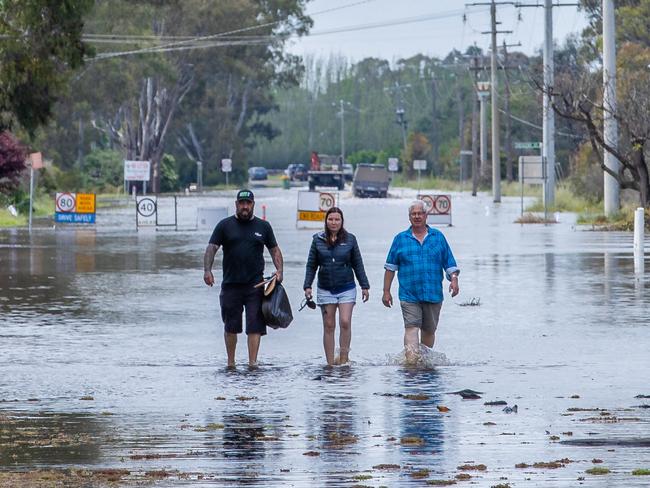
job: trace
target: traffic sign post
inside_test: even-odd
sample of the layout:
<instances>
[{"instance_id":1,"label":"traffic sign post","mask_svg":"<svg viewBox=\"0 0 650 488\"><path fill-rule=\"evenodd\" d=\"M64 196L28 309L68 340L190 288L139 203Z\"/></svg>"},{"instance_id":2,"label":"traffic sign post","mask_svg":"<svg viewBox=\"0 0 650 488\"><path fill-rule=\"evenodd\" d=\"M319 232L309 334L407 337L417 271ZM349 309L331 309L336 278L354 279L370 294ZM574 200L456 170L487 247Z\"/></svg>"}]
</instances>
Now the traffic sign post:
<instances>
[{"instance_id":1,"label":"traffic sign post","mask_svg":"<svg viewBox=\"0 0 650 488\"><path fill-rule=\"evenodd\" d=\"M225 158L221 160L221 164L222 172L224 172L226 176L226 187L228 187L229 183L229 174L232 170L232 160L228 158Z\"/></svg>"},{"instance_id":2,"label":"traffic sign post","mask_svg":"<svg viewBox=\"0 0 650 488\"><path fill-rule=\"evenodd\" d=\"M94 224L96 219L96 194L91 194L64 192L57 192L55 198L55 222L62 223L71 223Z\"/></svg>"},{"instance_id":3,"label":"traffic sign post","mask_svg":"<svg viewBox=\"0 0 650 488\"><path fill-rule=\"evenodd\" d=\"M319 223L324 222L326 211L337 205L338 199L338 192L298 191L296 228L310 227L304 224Z\"/></svg>"},{"instance_id":4,"label":"traffic sign post","mask_svg":"<svg viewBox=\"0 0 650 488\"><path fill-rule=\"evenodd\" d=\"M397 172L398 170L399 163L399 159L397 158L389 158L388 161L388 171L393 172Z\"/></svg>"},{"instance_id":5,"label":"traffic sign post","mask_svg":"<svg viewBox=\"0 0 650 488\"><path fill-rule=\"evenodd\" d=\"M420 195L416 196L418 200L422 200L425 206L427 213L427 224L452 226L452 214L451 195Z\"/></svg>"},{"instance_id":6,"label":"traffic sign post","mask_svg":"<svg viewBox=\"0 0 650 488\"><path fill-rule=\"evenodd\" d=\"M524 182L528 182L530 184L542 184L543 188L543 194L546 195L547 175L545 160L544 156L519 156L519 175L521 191L521 216L523 219L524 208L523 210L524 187ZM547 216L547 199L544 197L544 218L546 224Z\"/></svg>"},{"instance_id":7,"label":"traffic sign post","mask_svg":"<svg viewBox=\"0 0 650 488\"><path fill-rule=\"evenodd\" d=\"M541 150L542 146L541 142L515 142L514 145L515 149L522 150Z\"/></svg>"},{"instance_id":8,"label":"traffic sign post","mask_svg":"<svg viewBox=\"0 0 650 488\"><path fill-rule=\"evenodd\" d=\"M413 168L418 171L418 194L420 190L421 170L426 170L427 166L427 161L425 160L414 160L413 163Z\"/></svg>"}]
</instances>

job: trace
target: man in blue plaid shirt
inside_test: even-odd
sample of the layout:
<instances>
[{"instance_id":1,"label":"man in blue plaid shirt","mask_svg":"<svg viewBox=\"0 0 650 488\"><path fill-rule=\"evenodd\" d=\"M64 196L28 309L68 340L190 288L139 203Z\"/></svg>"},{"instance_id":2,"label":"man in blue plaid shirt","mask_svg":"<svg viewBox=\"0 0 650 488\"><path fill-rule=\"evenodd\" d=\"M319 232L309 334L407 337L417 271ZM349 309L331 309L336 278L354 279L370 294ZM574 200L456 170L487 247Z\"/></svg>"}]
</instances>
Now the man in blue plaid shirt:
<instances>
[{"instance_id":1,"label":"man in blue plaid shirt","mask_svg":"<svg viewBox=\"0 0 650 488\"><path fill-rule=\"evenodd\" d=\"M434 344L436 331L443 299L442 281L444 273L450 282L449 290L453 298L459 293L458 276L460 272L450 248L443 234L439 231L426 225L427 214L424 203L419 200L412 203L409 207L410 228L396 235L388 254L385 265L384 285L382 302L387 307L392 307L393 300L390 290L396 271L398 273L399 297L405 328L404 342L408 363L418 359L419 342L431 348Z\"/></svg>"}]
</instances>

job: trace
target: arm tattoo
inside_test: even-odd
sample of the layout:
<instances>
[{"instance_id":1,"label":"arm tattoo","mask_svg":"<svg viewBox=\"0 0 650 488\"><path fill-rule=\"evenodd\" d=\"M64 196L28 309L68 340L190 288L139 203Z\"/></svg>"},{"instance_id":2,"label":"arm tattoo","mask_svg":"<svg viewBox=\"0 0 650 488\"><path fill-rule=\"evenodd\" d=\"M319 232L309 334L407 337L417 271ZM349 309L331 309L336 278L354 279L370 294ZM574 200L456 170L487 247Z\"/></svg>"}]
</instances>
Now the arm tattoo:
<instances>
[{"instance_id":1,"label":"arm tattoo","mask_svg":"<svg viewBox=\"0 0 650 488\"><path fill-rule=\"evenodd\" d=\"M219 246L210 243L206 248L204 256L204 272L211 271L213 266L214 258L219 248Z\"/></svg>"},{"instance_id":2,"label":"arm tattoo","mask_svg":"<svg viewBox=\"0 0 650 488\"><path fill-rule=\"evenodd\" d=\"M283 257L280 249L279 246L277 246L269 250L270 253L272 258L273 263L277 270L282 273L283 271Z\"/></svg>"}]
</instances>

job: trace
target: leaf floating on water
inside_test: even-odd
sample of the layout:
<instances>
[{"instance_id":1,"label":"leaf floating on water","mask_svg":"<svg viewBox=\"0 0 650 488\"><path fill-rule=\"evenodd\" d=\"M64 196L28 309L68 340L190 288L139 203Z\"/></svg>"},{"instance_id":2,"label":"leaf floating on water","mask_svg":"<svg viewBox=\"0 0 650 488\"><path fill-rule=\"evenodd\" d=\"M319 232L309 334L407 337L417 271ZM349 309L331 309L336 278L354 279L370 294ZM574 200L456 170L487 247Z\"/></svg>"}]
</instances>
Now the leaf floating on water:
<instances>
[{"instance_id":1,"label":"leaf floating on water","mask_svg":"<svg viewBox=\"0 0 650 488\"><path fill-rule=\"evenodd\" d=\"M95 397L87 395L89 396L82 396L80 399L80 400L85 401L91 401L95 399L93 398Z\"/></svg>"},{"instance_id":2,"label":"leaf floating on water","mask_svg":"<svg viewBox=\"0 0 650 488\"><path fill-rule=\"evenodd\" d=\"M243 401L248 401L258 399L255 397L238 396L237 395L236 400Z\"/></svg>"},{"instance_id":3,"label":"leaf floating on water","mask_svg":"<svg viewBox=\"0 0 650 488\"><path fill-rule=\"evenodd\" d=\"M502 400L497 400L499 401L493 401L485 402L484 405L487 406L503 406L507 405L507 402Z\"/></svg>"},{"instance_id":4,"label":"leaf floating on water","mask_svg":"<svg viewBox=\"0 0 650 488\"><path fill-rule=\"evenodd\" d=\"M380 464L373 466L373 469L382 470L397 470L401 469L401 466L397 464Z\"/></svg>"},{"instance_id":5,"label":"leaf floating on water","mask_svg":"<svg viewBox=\"0 0 650 488\"><path fill-rule=\"evenodd\" d=\"M415 436L407 436L409 437L404 437L400 439L400 443L404 445L420 445L424 444L424 440L422 438Z\"/></svg>"},{"instance_id":6,"label":"leaf floating on water","mask_svg":"<svg viewBox=\"0 0 650 488\"><path fill-rule=\"evenodd\" d=\"M451 410L447 407L442 405L438 405L437 407L438 411L443 412L448 412Z\"/></svg>"},{"instance_id":7,"label":"leaf floating on water","mask_svg":"<svg viewBox=\"0 0 650 488\"><path fill-rule=\"evenodd\" d=\"M469 471L473 470L478 471L483 471L487 470L487 466L483 464L474 465L470 464L466 464L464 465L458 466L457 469L463 471Z\"/></svg>"},{"instance_id":8,"label":"leaf floating on water","mask_svg":"<svg viewBox=\"0 0 650 488\"><path fill-rule=\"evenodd\" d=\"M459 480L468 480L472 478L472 476L466 473L461 473L455 476L455 478Z\"/></svg>"},{"instance_id":9,"label":"leaf floating on water","mask_svg":"<svg viewBox=\"0 0 650 488\"><path fill-rule=\"evenodd\" d=\"M422 401L430 399L430 396L423 394L406 394L408 395L404 395L404 398L411 400Z\"/></svg>"},{"instance_id":10,"label":"leaf floating on water","mask_svg":"<svg viewBox=\"0 0 650 488\"><path fill-rule=\"evenodd\" d=\"M422 469L409 473L409 476L413 478L419 479L428 477L430 473L430 469Z\"/></svg>"},{"instance_id":11,"label":"leaf floating on water","mask_svg":"<svg viewBox=\"0 0 650 488\"><path fill-rule=\"evenodd\" d=\"M221 396L218 396L213 399L221 401L226 400L226 398Z\"/></svg>"},{"instance_id":12,"label":"leaf floating on water","mask_svg":"<svg viewBox=\"0 0 650 488\"><path fill-rule=\"evenodd\" d=\"M303 453L304 456L320 456L320 453L316 451L308 451Z\"/></svg>"}]
</instances>

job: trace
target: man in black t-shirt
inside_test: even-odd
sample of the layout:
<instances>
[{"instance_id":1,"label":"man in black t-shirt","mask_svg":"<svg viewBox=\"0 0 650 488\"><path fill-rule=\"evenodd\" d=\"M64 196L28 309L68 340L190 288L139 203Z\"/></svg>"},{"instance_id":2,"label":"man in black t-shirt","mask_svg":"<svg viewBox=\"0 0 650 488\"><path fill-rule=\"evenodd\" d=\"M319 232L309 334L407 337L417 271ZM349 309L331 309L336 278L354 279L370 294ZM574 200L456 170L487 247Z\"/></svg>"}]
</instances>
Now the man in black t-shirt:
<instances>
[{"instance_id":1,"label":"man in black t-shirt","mask_svg":"<svg viewBox=\"0 0 650 488\"><path fill-rule=\"evenodd\" d=\"M242 332L242 311L246 310L246 331L248 342L249 366L256 367L261 336L266 334L266 327L262 312L263 287L254 288L253 286L263 280L264 267L263 246L268 248L276 269L276 281L282 282L283 258L270 224L254 216L254 194L249 190L239 190L236 199L236 214L220 221L215 228L210 239L204 255L204 282L209 286L213 286L215 282L212 270L215 255L219 248L223 246L223 277L220 296L221 313L225 328L225 341L229 367L234 367L237 335Z\"/></svg>"}]
</instances>

